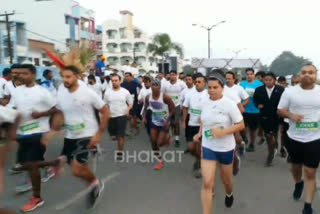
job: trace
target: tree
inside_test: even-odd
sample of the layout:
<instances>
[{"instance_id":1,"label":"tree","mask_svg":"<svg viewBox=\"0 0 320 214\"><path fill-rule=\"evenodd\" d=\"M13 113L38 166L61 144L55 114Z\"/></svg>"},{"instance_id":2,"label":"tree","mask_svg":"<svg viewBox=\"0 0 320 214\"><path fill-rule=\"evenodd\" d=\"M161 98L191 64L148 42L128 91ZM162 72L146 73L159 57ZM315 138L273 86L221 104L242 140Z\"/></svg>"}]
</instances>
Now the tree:
<instances>
[{"instance_id":1,"label":"tree","mask_svg":"<svg viewBox=\"0 0 320 214\"><path fill-rule=\"evenodd\" d=\"M284 51L271 63L270 68L271 71L280 76L281 75L282 76L298 74L301 68L306 64L311 63L311 61L305 58L299 56L295 56L292 52L288 51Z\"/></svg>"},{"instance_id":2,"label":"tree","mask_svg":"<svg viewBox=\"0 0 320 214\"><path fill-rule=\"evenodd\" d=\"M169 35L165 33L161 34L156 34L153 38L152 43L148 44L147 51L147 52L152 54L154 56L158 56L162 58L162 62L164 62L165 56L165 54L169 52L174 51L182 58L184 54L183 51L183 47L179 44L172 42L172 41Z\"/></svg>"}]
</instances>

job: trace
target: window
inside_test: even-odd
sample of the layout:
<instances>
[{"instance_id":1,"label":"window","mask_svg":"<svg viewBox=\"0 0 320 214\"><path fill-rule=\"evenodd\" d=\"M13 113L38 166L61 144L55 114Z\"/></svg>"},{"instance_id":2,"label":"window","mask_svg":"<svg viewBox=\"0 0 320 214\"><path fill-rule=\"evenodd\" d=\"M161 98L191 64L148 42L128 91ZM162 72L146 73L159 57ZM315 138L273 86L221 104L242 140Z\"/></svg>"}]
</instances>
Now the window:
<instances>
[{"instance_id":1,"label":"window","mask_svg":"<svg viewBox=\"0 0 320 214\"><path fill-rule=\"evenodd\" d=\"M69 17L67 16L65 16L65 24L69 24Z\"/></svg>"},{"instance_id":2,"label":"window","mask_svg":"<svg viewBox=\"0 0 320 214\"><path fill-rule=\"evenodd\" d=\"M35 66L40 66L39 61L40 63L39 58L34 58L34 62Z\"/></svg>"}]
</instances>

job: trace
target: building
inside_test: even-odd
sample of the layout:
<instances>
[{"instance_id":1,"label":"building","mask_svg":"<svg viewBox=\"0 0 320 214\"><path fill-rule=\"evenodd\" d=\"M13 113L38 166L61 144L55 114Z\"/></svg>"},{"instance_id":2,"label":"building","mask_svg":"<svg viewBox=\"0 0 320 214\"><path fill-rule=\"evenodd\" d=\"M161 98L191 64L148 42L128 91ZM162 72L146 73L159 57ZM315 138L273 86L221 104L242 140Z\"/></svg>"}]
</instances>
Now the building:
<instances>
[{"instance_id":1,"label":"building","mask_svg":"<svg viewBox=\"0 0 320 214\"><path fill-rule=\"evenodd\" d=\"M20 62L26 59L36 65L44 66L50 61L47 57L42 48L46 48L50 50L56 50L59 52L66 52L70 46L74 44L86 44L95 49L96 47L95 11L84 8L77 2L73 0L35 1L37 0L1 0L1 12L7 11L10 12L15 11L14 15L9 18L14 23L18 23L16 29L12 29L12 38L16 38L13 43L13 47L17 48L17 51L14 51L14 62ZM3 51L3 62L9 63L7 51L3 45L0 52ZM0 27L2 38L5 38L7 33ZM23 47L27 49L21 48L21 43L23 39ZM24 50L25 55L22 54ZM25 35L22 37L19 35Z\"/></svg>"},{"instance_id":2,"label":"building","mask_svg":"<svg viewBox=\"0 0 320 214\"><path fill-rule=\"evenodd\" d=\"M121 66L125 64L127 60L131 63L135 61L138 65L139 70L142 72L154 72L158 70L157 65L157 59L150 54L147 53L147 48L148 44L152 41L150 37L140 29L133 25L133 15L130 11L124 10L125 11L120 11L121 19L120 21L116 20L108 20L102 23L102 47L103 55L107 57L107 63L112 67L119 69L121 69Z\"/></svg>"}]
</instances>

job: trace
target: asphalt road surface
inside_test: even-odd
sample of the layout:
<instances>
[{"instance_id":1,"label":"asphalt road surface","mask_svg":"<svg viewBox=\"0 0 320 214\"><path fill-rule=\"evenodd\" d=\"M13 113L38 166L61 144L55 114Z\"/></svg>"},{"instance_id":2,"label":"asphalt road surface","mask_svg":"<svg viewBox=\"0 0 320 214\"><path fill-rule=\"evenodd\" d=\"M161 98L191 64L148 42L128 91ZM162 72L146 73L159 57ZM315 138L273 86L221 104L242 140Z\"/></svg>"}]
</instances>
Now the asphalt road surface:
<instances>
[{"instance_id":1,"label":"asphalt road surface","mask_svg":"<svg viewBox=\"0 0 320 214\"><path fill-rule=\"evenodd\" d=\"M42 185L42 196L45 201L44 205L32 213L51 214L55 213L68 214L82 214L86 213L107 214L201 214L200 192L201 186L201 179L195 179L192 175L193 158L188 154L183 155L180 163L179 158L179 153L168 153L167 158L176 162L166 163L161 171L152 170L154 163L147 163L145 157L143 162L135 161L131 158L129 162L121 163L115 163L113 152L116 148L116 144L106 134L101 143L104 153L97 166L96 175L106 184L100 202L95 209L90 211L86 210L86 197L80 194L85 190L85 184L77 178L72 177L70 168L66 167L64 172L60 178L51 180ZM225 193L218 173L216 181L214 206L212 213L241 214L300 214L303 207L303 200L296 202L291 198L294 184L289 172L289 168L284 159L277 156L272 167L268 168L264 166L267 150L266 145L256 146L256 153L246 153L242 160L240 174L234 179L235 183L234 193L235 199L234 205L231 209L225 208L224 203ZM0 205L10 207L17 211L26 203L31 196L31 192L19 195L14 193L15 185L23 175L9 175L7 170L14 162L14 154L10 153L4 173L4 191L1 196ZM134 151L149 151L151 147L144 129L139 136L126 140L125 148L132 155ZM47 159L52 159L58 156L62 147L62 136L55 139L48 147ZM313 205L316 211L320 212L319 194L317 193ZM163 149L170 151L182 151L186 148L186 144L182 143L180 148L176 149L173 145L169 148Z\"/></svg>"}]
</instances>

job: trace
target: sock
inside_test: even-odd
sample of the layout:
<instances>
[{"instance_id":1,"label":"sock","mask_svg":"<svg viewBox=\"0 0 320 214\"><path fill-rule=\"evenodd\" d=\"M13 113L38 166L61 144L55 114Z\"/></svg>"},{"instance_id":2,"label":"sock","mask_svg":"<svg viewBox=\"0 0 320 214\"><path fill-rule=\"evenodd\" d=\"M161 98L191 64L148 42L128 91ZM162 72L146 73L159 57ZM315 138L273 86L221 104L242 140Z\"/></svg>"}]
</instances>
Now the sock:
<instances>
[{"instance_id":1,"label":"sock","mask_svg":"<svg viewBox=\"0 0 320 214\"><path fill-rule=\"evenodd\" d=\"M304 206L304 210L308 211L312 211L311 203L307 203L305 202Z\"/></svg>"},{"instance_id":2,"label":"sock","mask_svg":"<svg viewBox=\"0 0 320 214\"><path fill-rule=\"evenodd\" d=\"M233 192L230 193L232 194L227 194L225 195L229 198L233 196Z\"/></svg>"},{"instance_id":3,"label":"sock","mask_svg":"<svg viewBox=\"0 0 320 214\"><path fill-rule=\"evenodd\" d=\"M179 136L175 136L175 140L178 141L179 141Z\"/></svg>"}]
</instances>

